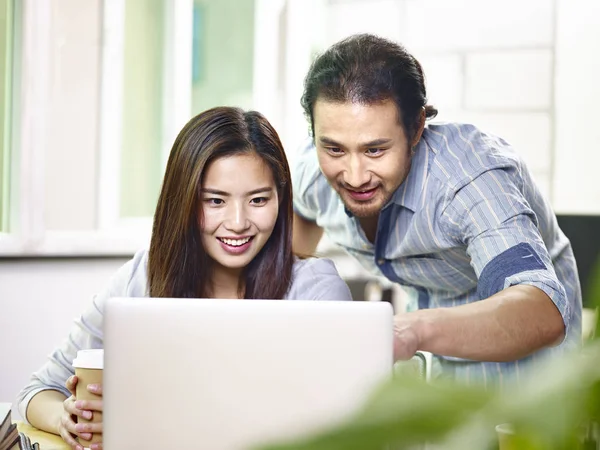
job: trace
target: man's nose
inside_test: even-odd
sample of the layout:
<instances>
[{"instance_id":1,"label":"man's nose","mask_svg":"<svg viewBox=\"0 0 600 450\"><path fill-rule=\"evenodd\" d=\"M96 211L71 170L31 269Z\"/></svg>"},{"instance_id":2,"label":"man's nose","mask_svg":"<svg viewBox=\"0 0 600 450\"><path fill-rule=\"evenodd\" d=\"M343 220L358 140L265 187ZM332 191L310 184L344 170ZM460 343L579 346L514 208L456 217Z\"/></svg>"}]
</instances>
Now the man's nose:
<instances>
[{"instance_id":1,"label":"man's nose","mask_svg":"<svg viewBox=\"0 0 600 450\"><path fill-rule=\"evenodd\" d=\"M371 180L371 174L367 169L366 164L361 155L351 155L346 168L344 176L344 181L350 188L359 188L363 186L368 185Z\"/></svg>"}]
</instances>

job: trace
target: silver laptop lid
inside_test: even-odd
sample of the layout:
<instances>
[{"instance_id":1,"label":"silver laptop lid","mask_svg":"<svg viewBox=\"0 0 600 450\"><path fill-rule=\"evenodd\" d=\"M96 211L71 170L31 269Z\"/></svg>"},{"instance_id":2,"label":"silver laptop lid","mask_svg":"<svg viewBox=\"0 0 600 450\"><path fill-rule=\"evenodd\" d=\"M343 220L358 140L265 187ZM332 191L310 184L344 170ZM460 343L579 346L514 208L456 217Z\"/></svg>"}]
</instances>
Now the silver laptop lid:
<instances>
[{"instance_id":1,"label":"silver laptop lid","mask_svg":"<svg viewBox=\"0 0 600 450\"><path fill-rule=\"evenodd\" d=\"M392 374L392 306L383 302L296 301L193 299L114 298L107 303L105 313L104 446L111 450L138 448L162 450L172 448L242 449L273 440L294 438L331 426L346 418L358 408L377 384Z\"/></svg>"}]
</instances>

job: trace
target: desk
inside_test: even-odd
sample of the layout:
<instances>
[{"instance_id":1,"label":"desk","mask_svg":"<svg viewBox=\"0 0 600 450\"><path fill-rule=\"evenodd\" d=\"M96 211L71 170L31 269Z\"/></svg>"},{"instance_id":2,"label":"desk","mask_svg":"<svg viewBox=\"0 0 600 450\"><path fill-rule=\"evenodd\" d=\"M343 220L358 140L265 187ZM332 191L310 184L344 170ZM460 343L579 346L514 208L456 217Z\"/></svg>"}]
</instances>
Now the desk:
<instances>
[{"instance_id":1,"label":"desk","mask_svg":"<svg viewBox=\"0 0 600 450\"><path fill-rule=\"evenodd\" d=\"M30 438L32 444L36 442L40 445L40 450L70 450L70 447L58 436L40 430L20 421L16 421L18 430Z\"/></svg>"}]
</instances>

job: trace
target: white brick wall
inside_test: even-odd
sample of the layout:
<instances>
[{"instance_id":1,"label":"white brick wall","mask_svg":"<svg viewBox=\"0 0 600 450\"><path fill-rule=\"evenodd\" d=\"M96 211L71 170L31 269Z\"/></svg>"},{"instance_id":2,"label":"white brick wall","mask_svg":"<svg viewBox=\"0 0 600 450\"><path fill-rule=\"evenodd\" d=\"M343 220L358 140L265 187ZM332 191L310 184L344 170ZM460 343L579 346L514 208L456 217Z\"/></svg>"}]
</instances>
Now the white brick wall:
<instances>
[{"instance_id":1,"label":"white brick wall","mask_svg":"<svg viewBox=\"0 0 600 450\"><path fill-rule=\"evenodd\" d=\"M327 17L325 24L328 28L326 47L351 34L366 32L374 33L386 38L397 41L402 39L400 23L402 16L402 2L395 0L376 0L362 1L348 1L332 2L327 9L326 13Z\"/></svg>"},{"instance_id":2,"label":"white brick wall","mask_svg":"<svg viewBox=\"0 0 600 450\"><path fill-rule=\"evenodd\" d=\"M414 49L423 49L439 52L450 50L467 49L509 48L523 46L545 46L552 42L553 0L398 0L405 8L406 19L404 23L406 27L402 34L402 39L406 45Z\"/></svg>"},{"instance_id":3,"label":"white brick wall","mask_svg":"<svg viewBox=\"0 0 600 450\"><path fill-rule=\"evenodd\" d=\"M553 198L556 210L572 213L600 214L600 129L598 109L600 105L600 0L558 0L556 66L556 124L555 131L556 141L553 180Z\"/></svg>"},{"instance_id":4,"label":"white brick wall","mask_svg":"<svg viewBox=\"0 0 600 450\"><path fill-rule=\"evenodd\" d=\"M466 58L465 82L466 90L465 108L470 109L498 110L547 109L551 107L552 77L552 52L546 49L536 50L526 50L512 49L510 50L481 52L468 54Z\"/></svg>"},{"instance_id":5,"label":"white brick wall","mask_svg":"<svg viewBox=\"0 0 600 450\"><path fill-rule=\"evenodd\" d=\"M449 53L436 55L432 54L426 54L422 57L417 56L422 66L426 79L427 92L429 101L432 105L442 107L447 110L459 110L463 108L464 100L464 55L457 53Z\"/></svg>"}]
</instances>

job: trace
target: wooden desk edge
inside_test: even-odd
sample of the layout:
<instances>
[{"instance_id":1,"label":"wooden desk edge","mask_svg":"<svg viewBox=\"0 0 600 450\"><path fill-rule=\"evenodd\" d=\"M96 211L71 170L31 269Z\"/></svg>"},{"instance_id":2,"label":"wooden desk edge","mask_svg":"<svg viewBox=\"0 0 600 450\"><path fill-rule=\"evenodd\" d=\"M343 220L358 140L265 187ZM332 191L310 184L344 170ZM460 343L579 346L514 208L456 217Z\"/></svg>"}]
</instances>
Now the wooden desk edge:
<instances>
[{"instance_id":1,"label":"wooden desk edge","mask_svg":"<svg viewBox=\"0 0 600 450\"><path fill-rule=\"evenodd\" d=\"M30 438L32 444L36 442L40 445L40 450L70 450L70 448L59 436L42 431L21 421L14 421L17 425L18 430Z\"/></svg>"}]
</instances>

